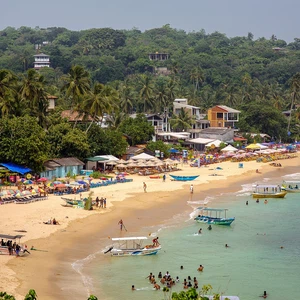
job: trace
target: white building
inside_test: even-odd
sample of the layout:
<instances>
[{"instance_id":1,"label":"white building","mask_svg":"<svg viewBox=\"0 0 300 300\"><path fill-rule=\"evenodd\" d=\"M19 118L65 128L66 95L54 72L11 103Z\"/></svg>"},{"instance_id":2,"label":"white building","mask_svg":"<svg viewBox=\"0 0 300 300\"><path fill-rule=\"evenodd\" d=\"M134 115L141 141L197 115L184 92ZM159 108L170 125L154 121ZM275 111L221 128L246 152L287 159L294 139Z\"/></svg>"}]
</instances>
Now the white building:
<instances>
[{"instance_id":1,"label":"white building","mask_svg":"<svg viewBox=\"0 0 300 300\"><path fill-rule=\"evenodd\" d=\"M39 54L34 55L35 60L34 63L34 69L38 70L44 67L50 67L50 59L49 55L47 55L43 53L39 53Z\"/></svg>"}]
</instances>

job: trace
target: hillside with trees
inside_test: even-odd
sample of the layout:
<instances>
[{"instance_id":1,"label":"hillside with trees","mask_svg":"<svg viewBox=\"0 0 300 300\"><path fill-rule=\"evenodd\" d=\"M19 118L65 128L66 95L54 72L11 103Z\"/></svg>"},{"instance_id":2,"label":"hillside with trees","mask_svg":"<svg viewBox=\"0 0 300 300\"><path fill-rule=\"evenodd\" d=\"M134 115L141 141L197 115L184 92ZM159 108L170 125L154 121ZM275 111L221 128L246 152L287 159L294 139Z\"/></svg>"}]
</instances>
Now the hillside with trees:
<instances>
[{"instance_id":1,"label":"hillside with trees","mask_svg":"<svg viewBox=\"0 0 300 300\"><path fill-rule=\"evenodd\" d=\"M251 33L244 37L229 38L224 34L216 32L207 35L203 29L197 32L186 32L166 25L159 28L152 29L142 32L135 28L128 30L117 30L106 28L72 31L65 28L36 28L22 27L17 29L9 27L0 31L0 141L2 146L0 152L0 160L26 164L38 171L46 157L61 157L65 155L73 155L82 159L90 155L101 154L110 154L121 155L126 150L126 142L122 138L122 134L129 135L131 144L147 142L154 130L147 127L145 118L139 116L140 125L127 118L130 113L168 113L174 127L187 126L189 121L184 117L172 117L172 103L175 98L188 98L191 105L199 106L204 114L212 105L223 104L242 111L239 127L242 131L262 132L267 133L275 140L292 141L299 138L300 112L298 106L300 90L300 39L295 38L294 42L288 44L274 35L268 39L262 38L255 40ZM89 124L70 124L59 114L66 109L77 112L81 117L93 119ZM51 68L44 68L38 71L33 69L34 56L37 52L36 47L41 52L50 56ZM168 53L169 59L162 61L149 60L149 53ZM48 112L48 94L58 97L55 111ZM102 121L107 116L108 129L102 129L98 126ZM281 112L291 110L293 111L291 118L286 118ZM160 68L167 68L167 72L160 75ZM29 152L28 157L23 156L24 151Z\"/></svg>"}]
</instances>

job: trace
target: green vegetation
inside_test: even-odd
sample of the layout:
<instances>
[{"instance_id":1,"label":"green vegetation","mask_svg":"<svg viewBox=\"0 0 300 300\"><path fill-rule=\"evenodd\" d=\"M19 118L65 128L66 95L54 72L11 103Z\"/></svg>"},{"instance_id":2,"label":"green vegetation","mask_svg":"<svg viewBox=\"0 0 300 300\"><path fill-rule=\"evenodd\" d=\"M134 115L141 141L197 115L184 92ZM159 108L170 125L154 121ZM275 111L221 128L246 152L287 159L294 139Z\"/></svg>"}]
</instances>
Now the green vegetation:
<instances>
[{"instance_id":1,"label":"green vegetation","mask_svg":"<svg viewBox=\"0 0 300 300\"><path fill-rule=\"evenodd\" d=\"M127 143L131 145L149 142L154 132L153 128L140 113L156 113L167 117L174 131L188 130L194 122L183 110L178 116L172 116L172 103L175 98L189 98L189 104L199 107L204 114L208 108L218 104L227 105L241 111L241 119L238 125L241 131L263 132L269 134L274 140L293 141L300 137L300 111L298 107L300 91L299 59L300 55L300 38L289 44L273 36L269 39L262 38L255 40L250 32L246 37L229 38L218 32L206 34L204 30L186 33L182 30L177 30L165 25L160 28L156 28L142 32L136 29L128 30L117 30L106 28L83 30L78 32L56 27L46 29L22 27L18 29L8 27L0 32L0 142L2 146L0 152L0 160L24 164L38 172L42 170L44 160L55 157L75 156L81 159L94 155L109 154L120 156L126 151ZM36 44L42 45L40 51L50 56L51 68L44 68L38 71L32 70ZM60 116L63 110L68 110L79 115L81 120L70 123ZM149 60L148 53L169 53L170 59L163 61ZM55 111L48 110L48 95L57 96ZM287 119L281 112L286 110L293 110ZM137 113L136 119L132 119L127 116L131 113ZM164 74L160 73L162 67L168 69ZM104 123L109 127L104 129L99 126Z\"/></svg>"}]
</instances>

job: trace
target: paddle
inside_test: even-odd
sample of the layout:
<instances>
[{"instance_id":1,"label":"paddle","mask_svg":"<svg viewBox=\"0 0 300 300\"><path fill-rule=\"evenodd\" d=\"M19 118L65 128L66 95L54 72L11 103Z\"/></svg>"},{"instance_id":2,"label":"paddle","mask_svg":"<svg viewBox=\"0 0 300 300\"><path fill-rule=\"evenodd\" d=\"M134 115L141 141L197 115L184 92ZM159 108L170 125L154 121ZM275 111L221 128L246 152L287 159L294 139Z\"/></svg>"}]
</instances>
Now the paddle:
<instances>
[{"instance_id":1,"label":"paddle","mask_svg":"<svg viewBox=\"0 0 300 300\"><path fill-rule=\"evenodd\" d=\"M123 222L123 227L127 233L127 230Z\"/></svg>"},{"instance_id":2,"label":"paddle","mask_svg":"<svg viewBox=\"0 0 300 300\"><path fill-rule=\"evenodd\" d=\"M103 253L105 254L109 252L113 249L113 246L111 246L108 250Z\"/></svg>"}]
</instances>

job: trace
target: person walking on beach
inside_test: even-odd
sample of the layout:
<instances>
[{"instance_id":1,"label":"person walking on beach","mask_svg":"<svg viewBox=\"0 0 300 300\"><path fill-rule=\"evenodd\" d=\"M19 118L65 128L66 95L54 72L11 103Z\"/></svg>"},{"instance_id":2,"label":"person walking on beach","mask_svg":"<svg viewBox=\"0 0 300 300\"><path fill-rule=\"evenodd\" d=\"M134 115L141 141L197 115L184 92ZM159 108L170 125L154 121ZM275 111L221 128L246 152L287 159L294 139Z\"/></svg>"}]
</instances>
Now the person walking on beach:
<instances>
[{"instance_id":1,"label":"person walking on beach","mask_svg":"<svg viewBox=\"0 0 300 300\"><path fill-rule=\"evenodd\" d=\"M105 197L103 201L104 208L106 208L107 201Z\"/></svg>"},{"instance_id":2,"label":"person walking on beach","mask_svg":"<svg viewBox=\"0 0 300 300\"><path fill-rule=\"evenodd\" d=\"M192 183L190 186L190 193L193 194L194 188Z\"/></svg>"},{"instance_id":3,"label":"person walking on beach","mask_svg":"<svg viewBox=\"0 0 300 300\"><path fill-rule=\"evenodd\" d=\"M145 182L143 182L143 187L145 194L147 191L147 186Z\"/></svg>"},{"instance_id":4,"label":"person walking on beach","mask_svg":"<svg viewBox=\"0 0 300 300\"><path fill-rule=\"evenodd\" d=\"M166 175L164 173L163 177L163 181L164 183L166 179Z\"/></svg>"},{"instance_id":5,"label":"person walking on beach","mask_svg":"<svg viewBox=\"0 0 300 300\"><path fill-rule=\"evenodd\" d=\"M122 232L123 228L124 224L123 226L123 220L121 219L118 223L119 226L120 224L120 229Z\"/></svg>"}]
</instances>

